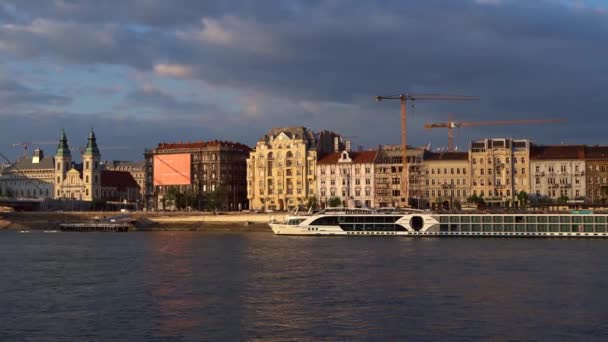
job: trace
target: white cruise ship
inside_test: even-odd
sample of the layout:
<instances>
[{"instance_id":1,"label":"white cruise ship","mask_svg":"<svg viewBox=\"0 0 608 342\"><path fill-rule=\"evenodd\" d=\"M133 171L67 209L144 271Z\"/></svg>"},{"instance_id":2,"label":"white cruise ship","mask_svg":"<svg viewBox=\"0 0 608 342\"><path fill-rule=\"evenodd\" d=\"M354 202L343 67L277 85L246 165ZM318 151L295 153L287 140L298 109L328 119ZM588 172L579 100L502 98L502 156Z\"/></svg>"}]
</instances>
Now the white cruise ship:
<instances>
[{"instance_id":1,"label":"white cruise ship","mask_svg":"<svg viewBox=\"0 0 608 342\"><path fill-rule=\"evenodd\" d=\"M448 236L493 237L608 237L608 214L595 214L589 211L578 211L558 213L438 213L415 211L398 212L394 211L381 212L363 209L336 209L320 212L311 216L288 216L284 222L271 221L270 226L276 235L311 235L370 236L426 236L441 237Z\"/></svg>"}]
</instances>

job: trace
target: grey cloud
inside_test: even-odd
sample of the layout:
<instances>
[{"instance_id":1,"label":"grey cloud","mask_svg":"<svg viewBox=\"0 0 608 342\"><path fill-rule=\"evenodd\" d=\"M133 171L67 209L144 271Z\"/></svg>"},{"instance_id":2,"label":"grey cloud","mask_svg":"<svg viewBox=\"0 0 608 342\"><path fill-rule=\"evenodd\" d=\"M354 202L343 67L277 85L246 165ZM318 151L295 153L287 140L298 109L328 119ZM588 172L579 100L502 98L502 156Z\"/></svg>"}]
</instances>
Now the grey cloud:
<instances>
[{"instance_id":1,"label":"grey cloud","mask_svg":"<svg viewBox=\"0 0 608 342\"><path fill-rule=\"evenodd\" d=\"M0 78L0 102L2 102L2 107L0 110L0 116L4 115L8 115L9 111L17 107L21 108L25 107L30 108L38 106L65 106L71 102L70 98L34 90L19 83L13 80Z\"/></svg>"},{"instance_id":2,"label":"grey cloud","mask_svg":"<svg viewBox=\"0 0 608 342\"><path fill-rule=\"evenodd\" d=\"M167 117L186 119L189 117L198 119L205 118L209 120L211 115L216 115L221 112L217 106L210 104L191 101L185 101L177 99L172 95L156 88L151 88L147 89L138 89L131 92L127 95L123 104L119 105L116 109L121 110L127 110L132 107L136 111L143 109L147 109L151 113Z\"/></svg>"},{"instance_id":3,"label":"grey cloud","mask_svg":"<svg viewBox=\"0 0 608 342\"><path fill-rule=\"evenodd\" d=\"M430 138L445 142L444 132L427 132L419 129L424 121L444 120L451 111L461 120L483 120L536 117L579 117L587 119L574 121L567 131L557 126L545 129L510 126L462 131L460 141L483 134L525 135L549 142L562 141L564 136L578 134L576 128L585 132L581 139L606 139L599 129L605 121L603 111L608 105L608 99L600 92L607 87L608 53L608 16L591 10L574 10L555 1L507 1L499 5L479 5L472 1L439 0L366 2L334 1L263 3L256 1L203 2L85 1L73 2L71 6L57 6L55 2L14 1L18 10L57 22L67 19L74 34L52 39L29 32L0 32L0 43L19 56L37 57L49 55L82 64L99 63L128 65L149 72L160 63L185 64L192 72L191 77L243 91L254 89L264 94L268 103L278 98L293 102L308 101L320 104L320 110L335 110L322 103L335 102L351 105L357 109L311 115L305 111L273 113L251 124L263 131L264 125L302 120L302 124L352 132L362 131L362 143L397 142L398 104L372 102L373 95L403 91L459 93L481 97L476 103L418 103L411 124L410 141L424 143ZM211 112L217 108L164 96L134 92L126 98L133 108L166 111L171 109L180 114ZM219 41L185 39L176 32L196 33L204 28L201 18L208 18L234 36L216 36ZM109 38L107 45L100 45L96 39L101 32ZM131 25L144 25L146 30L138 32ZM591 127L583 122L593 120L602 123ZM265 50L260 50L256 38L264 42Z\"/></svg>"}]
</instances>

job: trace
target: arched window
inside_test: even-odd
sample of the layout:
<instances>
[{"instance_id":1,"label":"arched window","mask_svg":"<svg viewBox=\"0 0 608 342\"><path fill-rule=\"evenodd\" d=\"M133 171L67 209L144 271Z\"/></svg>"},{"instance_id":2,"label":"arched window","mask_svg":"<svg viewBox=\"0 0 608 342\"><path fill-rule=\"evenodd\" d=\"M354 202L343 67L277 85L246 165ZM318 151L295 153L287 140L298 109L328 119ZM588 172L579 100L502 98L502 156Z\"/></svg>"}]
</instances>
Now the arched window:
<instances>
[{"instance_id":1,"label":"arched window","mask_svg":"<svg viewBox=\"0 0 608 342\"><path fill-rule=\"evenodd\" d=\"M291 151L287 151L286 156L286 158L293 158L293 153Z\"/></svg>"}]
</instances>

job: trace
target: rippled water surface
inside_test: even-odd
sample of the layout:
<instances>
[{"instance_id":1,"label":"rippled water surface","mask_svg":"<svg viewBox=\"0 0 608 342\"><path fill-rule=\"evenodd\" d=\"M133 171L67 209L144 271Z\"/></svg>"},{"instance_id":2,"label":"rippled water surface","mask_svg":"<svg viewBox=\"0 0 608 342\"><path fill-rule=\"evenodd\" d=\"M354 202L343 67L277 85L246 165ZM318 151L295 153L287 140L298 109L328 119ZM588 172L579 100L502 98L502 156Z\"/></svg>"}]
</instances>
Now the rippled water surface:
<instances>
[{"instance_id":1,"label":"rippled water surface","mask_svg":"<svg viewBox=\"0 0 608 342\"><path fill-rule=\"evenodd\" d=\"M4 230L0 235L0 341L129 340L163 341L236 340L473 340L604 340L608 334L608 240L508 239L455 239L281 237L266 233L155 232L137 233L20 233Z\"/></svg>"}]
</instances>

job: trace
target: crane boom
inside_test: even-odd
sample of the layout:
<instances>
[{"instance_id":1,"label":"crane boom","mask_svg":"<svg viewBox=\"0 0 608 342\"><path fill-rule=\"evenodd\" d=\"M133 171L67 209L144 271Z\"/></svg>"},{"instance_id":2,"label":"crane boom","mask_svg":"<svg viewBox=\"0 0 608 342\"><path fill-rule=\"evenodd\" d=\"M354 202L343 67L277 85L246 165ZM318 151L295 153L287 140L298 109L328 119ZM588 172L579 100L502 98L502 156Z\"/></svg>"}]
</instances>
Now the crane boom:
<instances>
[{"instance_id":1,"label":"crane boom","mask_svg":"<svg viewBox=\"0 0 608 342\"><path fill-rule=\"evenodd\" d=\"M478 126L501 125L505 125L528 124L552 123L558 123L567 121L564 119L533 119L529 120L516 120L496 121L474 122L465 122L455 123L457 127L470 127Z\"/></svg>"},{"instance_id":2,"label":"crane boom","mask_svg":"<svg viewBox=\"0 0 608 342\"><path fill-rule=\"evenodd\" d=\"M409 206L408 199L409 194L408 190L409 178L409 170L407 156L407 126L406 122L407 114L407 101L426 100L446 100L450 101L459 100L474 100L478 98L469 96L434 94L416 94L403 93L396 95L376 96L375 99L379 102L385 100L400 100L401 108L401 145L402 157L403 171L401 185L401 201L404 206Z\"/></svg>"},{"instance_id":3,"label":"crane boom","mask_svg":"<svg viewBox=\"0 0 608 342\"><path fill-rule=\"evenodd\" d=\"M448 128L448 151L454 151L454 136L453 129L463 127L487 126L496 125L505 125L528 124L555 123L565 122L565 119L539 119L517 120L488 121L474 122L457 122L453 121L450 116L450 120L446 122L440 122L428 124L424 124L424 128L428 129L439 128Z\"/></svg>"}]
</instances>

